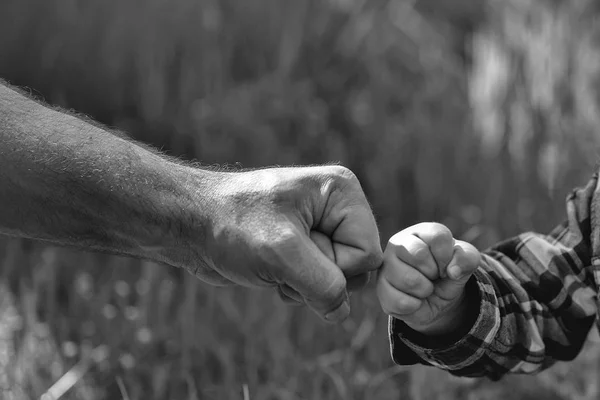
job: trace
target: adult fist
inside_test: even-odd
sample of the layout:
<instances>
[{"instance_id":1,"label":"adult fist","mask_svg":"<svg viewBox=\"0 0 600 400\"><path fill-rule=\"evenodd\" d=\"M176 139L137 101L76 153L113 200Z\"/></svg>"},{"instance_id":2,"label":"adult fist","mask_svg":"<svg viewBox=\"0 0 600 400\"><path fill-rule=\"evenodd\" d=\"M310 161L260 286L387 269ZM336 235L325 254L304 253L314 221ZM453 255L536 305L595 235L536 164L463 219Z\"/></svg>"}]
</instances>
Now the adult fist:
<instances>
[{"instance_id":1,"label":"adult fist","mask_svg":"<svg viewBox=\"0 0 600 400\"><path fill-rule=\"evenodd\" d=\"M248 286L276 286L284 296L306 304L328 321L344 320L350 312L347 288L364 286L368 280L368 274L380 266L383 259L377 227L372 213L358 180L350 170L339 166L264 169L246 172L216 174L210 201L204 205L206 217L204 243L198 244L199 250L196 257L190 257L184 266L198 278L213 284L233 283Z\"/></svg>"}]
</instances>

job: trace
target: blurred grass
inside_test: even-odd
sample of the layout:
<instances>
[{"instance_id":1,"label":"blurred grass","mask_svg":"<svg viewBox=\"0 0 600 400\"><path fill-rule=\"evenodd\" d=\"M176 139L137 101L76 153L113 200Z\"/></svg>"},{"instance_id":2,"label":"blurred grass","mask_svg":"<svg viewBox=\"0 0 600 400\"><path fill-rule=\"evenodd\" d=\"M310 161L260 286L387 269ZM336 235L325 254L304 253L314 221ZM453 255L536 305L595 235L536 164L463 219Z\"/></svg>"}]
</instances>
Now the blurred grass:
<instances>
[{"instance_id":1,"label":"blurred grass","mask_svg":"<svg viewBox=\"0 0 600 400\"><path fill-rule=\"evenodd\" d=\"M591 176L593 158L581 154L582 142L566 140L560 145L570 153L564 174L555 175L550 186L540 177L538 141L523 147L525 163L516 162L509 137L499 137L497 152L482 151L486 138L472 128L472 93L468 85L471 68L485 81L494 78L472 67L459 50L468 34L463 28L481 18L481 5L464 0L456 7L438 7L430 1L215 0L140 0L89 2L70 0L6 0L0 3L0 76L57 105L77 110L178 156L200 160L206 164L241 163L244 167L340 161L357 173L374 208L384 240L410 223L438 219L481 248L522 230L547 230L564 218L563 201L565 193ZM394 367L389 359L385 320L371 288L352 297L353 316L341 326L327 326L305 309L286 308L272 293L239 289L215 289L187 278L182 272L139 261L43 246L29 241L0 240L0 264L3 277L1 343L5 398L37 398L51 387L57 391L69 376L77 382L62 398L205 399L259 399L534 399L591 399L597 397L598 347L591 345L574 364L559 365L536 377L511 377L499 382L458 379L435 369Z\"/></svg>"}]
</instances>

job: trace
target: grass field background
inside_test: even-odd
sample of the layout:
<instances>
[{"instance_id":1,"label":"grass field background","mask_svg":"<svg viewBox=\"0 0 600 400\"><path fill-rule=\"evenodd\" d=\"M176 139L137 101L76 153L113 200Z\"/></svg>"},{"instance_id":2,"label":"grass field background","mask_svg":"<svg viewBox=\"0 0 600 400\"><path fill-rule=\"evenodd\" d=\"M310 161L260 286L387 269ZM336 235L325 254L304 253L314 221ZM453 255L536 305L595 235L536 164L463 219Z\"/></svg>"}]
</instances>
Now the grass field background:
<instances>
[{"instance_id":1,"label":"grass field background","mask_svg":"<svg viewBox=\"0 0 600 400\"><path fill-rule=\"evenodd\" d=\"M305 164L338 161L352 169L360 179L376 214L383 240L412 223L430 219L445 223L460 237L484 248L500 239L526 230L547 231L564 218L564 196L591 176L596 147L573 134L560 143L568 159L559 173L546 170L534 140L517 155L509 136L498 138L499 148L491 153L473 125L473 106L470 88L471 55L463 51L471 24L486 15L479 2L456 0L454 8L428 1L276 0L109 0L90 2L71 0L5 0L0 3L0 77L53 104L85 114L175 155L205 163L253 167L277 164ZM459 379L431 368L393 366L389 356L385 319L371 286L352 297L352 316L340 326L327 326L306 309L285 307L271 292L208 287L180 271L141 261L51 247L28 241L0 239L0 358L2 399L55 398L69 399L485 399L596 399L600 394L598 384L600 344L592 339L575 363L557 365L536 377L508 377L496 383L483 379Z\"/></svg>"}]
</instances>

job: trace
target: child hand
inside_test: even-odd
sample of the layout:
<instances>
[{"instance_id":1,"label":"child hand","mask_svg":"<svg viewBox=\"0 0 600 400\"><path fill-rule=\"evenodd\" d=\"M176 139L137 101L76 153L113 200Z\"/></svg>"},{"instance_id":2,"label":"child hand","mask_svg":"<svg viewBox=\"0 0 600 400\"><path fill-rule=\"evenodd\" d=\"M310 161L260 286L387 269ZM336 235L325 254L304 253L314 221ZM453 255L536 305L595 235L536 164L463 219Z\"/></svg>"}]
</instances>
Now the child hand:
<instances>
[{"instance_id":1,"label":"child hand","mask_svg":"<svg viewBox=\"0 0 600 400\"><path fill-rule=\"evenodd\" d=\"M480 253L475 247L468 243L454 239L449 229L443 225L436 223L422 223L410 227L394 235L389 241L384 253L384 262L378 275L377 292L383 310L388 314L403 321L413 329L427 335L437 335L449 333L456 329L465 319L467 299L465 295L465 285L480 263Z\"/></svg>"}]
</instances>

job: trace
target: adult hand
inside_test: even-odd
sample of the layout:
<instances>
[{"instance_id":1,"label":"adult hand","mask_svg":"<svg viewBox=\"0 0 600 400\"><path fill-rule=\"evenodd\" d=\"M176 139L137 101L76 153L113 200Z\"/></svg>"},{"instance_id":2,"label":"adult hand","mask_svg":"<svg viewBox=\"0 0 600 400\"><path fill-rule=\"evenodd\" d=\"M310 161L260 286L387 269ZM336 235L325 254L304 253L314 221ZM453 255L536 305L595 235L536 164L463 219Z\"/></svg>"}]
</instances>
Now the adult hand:
<instances>
[{"instance_id":1,"label":"adult hand","mask_svg":"<svg viewBox=\"0 0 600 400\"><path fill-rule=\"evenodd\" d=\"M367 282L369 272L379 267L383 258L375 222L358 180L348 169L337 166L266 169L234 173L205 170L187 166L76 117L47 107L31 100L7 86L0 84L0 189L0 233L43 240L58 244L148 259L185 268L201 279L214 284L234 283L250 286L276 286L285 296L307 304L327 320L336 321L344 319L348 314L347 288L359 287Z\"/></svg>"},{"instance_id":2,"label":"adult hand","mask_svg":"<svg viewBox=\"0 0 600 400\"><path fill-rule=\"evenodd\" d=\"M282 297L305 303L328 321L344 320L350 312L347 291L363 287L369 281L369 272L378 269L383 259L377 227L372 213L358 180L350 170L337 166L299 168L275 168L236 173L220 173L219 183L214 185L213 200L208 207L205 241L200 252L204 257L189 259L191 264L184 266L197 277L212 284L224 284L233 283L248 286L277 286Z\"/></svg>"}]
</instances>

